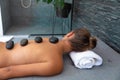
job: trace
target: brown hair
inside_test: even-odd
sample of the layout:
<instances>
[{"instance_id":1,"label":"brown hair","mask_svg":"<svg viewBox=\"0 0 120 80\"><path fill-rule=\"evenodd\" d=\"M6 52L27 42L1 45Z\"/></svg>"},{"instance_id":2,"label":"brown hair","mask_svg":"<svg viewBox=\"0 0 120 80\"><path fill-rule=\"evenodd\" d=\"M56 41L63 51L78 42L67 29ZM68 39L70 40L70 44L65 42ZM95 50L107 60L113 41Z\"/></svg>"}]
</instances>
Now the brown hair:
<instances>
[{"instance_id":1,"label":"brown hair","mask_svg":"<svg viewBox=\"0 0 120 80\"><path fill-rule=\"evenodd\" d=\"M74 36L71 40L70 38L70 43L72 47L72 51L85 51L86 50L95 48L96 46L97 41L95 37L91 37L91 35L87 29L85 28L81 28L73 30Z\"/></svg>"}]
</instances>

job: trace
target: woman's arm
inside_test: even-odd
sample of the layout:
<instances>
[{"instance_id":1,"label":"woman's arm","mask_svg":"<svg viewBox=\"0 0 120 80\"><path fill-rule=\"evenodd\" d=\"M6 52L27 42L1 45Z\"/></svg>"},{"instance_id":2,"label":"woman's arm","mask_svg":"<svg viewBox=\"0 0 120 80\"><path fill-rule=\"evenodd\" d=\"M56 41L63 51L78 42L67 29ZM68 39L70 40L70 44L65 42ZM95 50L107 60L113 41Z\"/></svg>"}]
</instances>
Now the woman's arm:
<instances>
[{"instance_id":1,"label":"woman's arm","mask_svg":"<svg viewBox=\"0 0 120 80\"><path fill-rule=\"evenodd\" d=\"M49 62L44 62L46 63L39 63L29 64L21 65L11 66L3 68L0 68L0 80L3 79L3 80L6 79L18 77L33 76L33 75L36 76L48 76L57 74L61 72L62 71L56 68L58 67L54 66L56 65Z\"/></svg>"}]
</instances>

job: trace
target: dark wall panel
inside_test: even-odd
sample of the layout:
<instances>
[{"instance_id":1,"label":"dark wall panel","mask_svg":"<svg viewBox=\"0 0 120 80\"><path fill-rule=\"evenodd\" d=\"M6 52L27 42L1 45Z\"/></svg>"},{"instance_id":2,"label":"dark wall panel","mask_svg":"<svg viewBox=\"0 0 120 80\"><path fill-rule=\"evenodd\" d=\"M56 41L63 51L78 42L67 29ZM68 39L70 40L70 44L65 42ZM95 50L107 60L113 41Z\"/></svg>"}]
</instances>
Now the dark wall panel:
<instances>
[{"instance_id":1,"label":"dark wall panel","mask_svg":"<svg viewBox=\"0 0 120 80\"><path fill-rule=\"evenodd\" d=\"M104 41L112 47L116 49L116 50L120 52L120 0L74 0L74 15L73 24L74 28L78 27L82 27L84 26L88 28L91 32L94 35L98 37Z\"/></svg>"}]
</instances>

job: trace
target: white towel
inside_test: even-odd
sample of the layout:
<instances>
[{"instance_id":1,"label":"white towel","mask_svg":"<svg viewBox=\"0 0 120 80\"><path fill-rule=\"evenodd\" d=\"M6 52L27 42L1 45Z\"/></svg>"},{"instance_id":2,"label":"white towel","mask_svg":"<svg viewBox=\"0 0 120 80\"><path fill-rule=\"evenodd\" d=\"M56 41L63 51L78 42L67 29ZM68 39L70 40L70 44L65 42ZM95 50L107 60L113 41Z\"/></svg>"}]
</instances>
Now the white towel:
<instances>
[{"instance_id":1,"label":"white towel","mask_svg":"<svg viewBox=\"0 0 120 80\"><path fill-rule=\"evenodd\" d=\"M88 50L89 51L79 52L73 52L75 51L70 52L70 56L74 64L77 68L83 69L87 69L88 68L89 69L94 67L92 66L100 66L102 64L103 60L99 55L92 51Z\"/></svg>"}]
</instances>

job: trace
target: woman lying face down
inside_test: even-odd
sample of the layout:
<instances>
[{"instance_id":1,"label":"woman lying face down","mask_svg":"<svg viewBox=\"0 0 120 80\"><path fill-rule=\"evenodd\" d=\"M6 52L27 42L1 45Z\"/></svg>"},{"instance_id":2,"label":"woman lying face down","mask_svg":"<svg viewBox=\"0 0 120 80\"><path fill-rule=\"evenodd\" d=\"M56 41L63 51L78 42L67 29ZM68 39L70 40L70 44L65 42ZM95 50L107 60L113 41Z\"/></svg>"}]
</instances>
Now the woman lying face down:
<instances>
[{"instance_id":1,"label":"woman lying face down","mask_svg":"<svg viewBox=\"0 0 120 80\"><path fill-rule=\"evenodd\" d=\"M60 40L56 43L50 43L48 38L43 38L42 42L40 43L38 43L33 40L29 40L27 45L25 46L21 46L20 43L16 43L13 48L14 49L10 49L10 50L5 48L6 44L7 43L0 42L0 80L5 79L13 78L17 77L32 76L50 76L58 74L62 72L63 68L63 60L62 55L66 53L68 53L72 51L83 51L87 50L92 49L96 46L96 38L92 37L87 29L83 28L79 28L81 29L76 29L72 31L67 34Z\"/></svg>"}]
</instances>

